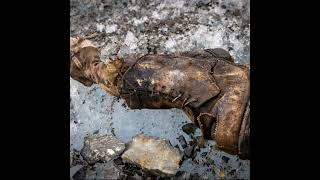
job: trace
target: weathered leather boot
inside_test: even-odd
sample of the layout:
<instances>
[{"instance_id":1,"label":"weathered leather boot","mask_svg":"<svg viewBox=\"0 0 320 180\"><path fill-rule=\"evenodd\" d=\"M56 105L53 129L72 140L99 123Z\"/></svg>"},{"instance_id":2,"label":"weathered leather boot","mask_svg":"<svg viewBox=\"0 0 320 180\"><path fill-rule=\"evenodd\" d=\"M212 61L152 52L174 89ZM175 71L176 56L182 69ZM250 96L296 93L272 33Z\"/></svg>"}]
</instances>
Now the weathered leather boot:
<instances>
[{"instance_id":1,"label":"weathered leather boot","mask_svg":"<svg viewBox=\"0 0 320 180\"><path fill-rule=\"evenodd\" d=\"M144 55L134 54L122 59L118 58L107 63L100 61L97 49L84 40L76 39L71 39L71 50L70 67L71 77L87 86L96 83L113 96L118 96L124 99L129 107L133 109L158 109L177 108L182 109L195 124L200 127L205 138L215 140L218 148L232 154L238 154L242 159L250 159L250 107L249 100L250 90L249 68L245 66L234 63L233 59L228 52L222 49L214 49L200 50L196 52L184 52L180 54L158 55Z\"/></svg>"}]
</instances>

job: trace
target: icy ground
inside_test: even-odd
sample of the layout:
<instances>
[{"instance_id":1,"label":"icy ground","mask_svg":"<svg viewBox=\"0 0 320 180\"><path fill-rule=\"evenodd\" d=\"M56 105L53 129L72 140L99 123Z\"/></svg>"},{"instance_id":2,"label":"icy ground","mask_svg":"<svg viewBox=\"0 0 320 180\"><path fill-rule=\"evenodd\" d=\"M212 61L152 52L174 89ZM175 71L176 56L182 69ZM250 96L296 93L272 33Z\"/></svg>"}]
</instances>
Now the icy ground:
<instances>
[{"instance_id":1,"label":"icy ground","mask_svg":"<svg viewBox=\"0 0 320 180\"><path fill-rule=\"evenodd\" d=\"M210 48L221 47L227 49L238 63L249 63L250 53L250 15L249 0L184 0L156 0L152 1L142 0L71 0L71 36L86 36L91 38L101 50L101 58L105 60L116 53L120 56L130 53L162 53L182 51L203 48ZM177 109L167 110L130 110L125 106L123 101L108 95L96 85L88 88L70 78L71 93L70 114L70 157L73 152L82 148L84 137L92 133L107 134L114 133L117 137L125 142L130 141L133 136L140 133L166 138L174 145L179 144L177 139L181 134L189 141L190 137L180 129L185 124L191 122L183 112ZM215 141L207 141L207 148L202 149L193 163L191 159L184 161L180 169L192 173L197 173L206 179L219 179L223 177L227 179L250 179L250 160L240 160L236 157L214 149ZM205 159L199 154L203 152L208 152ZM227 162L223 160L223 156L230 158Z\"/></svg>"}]
</instances>

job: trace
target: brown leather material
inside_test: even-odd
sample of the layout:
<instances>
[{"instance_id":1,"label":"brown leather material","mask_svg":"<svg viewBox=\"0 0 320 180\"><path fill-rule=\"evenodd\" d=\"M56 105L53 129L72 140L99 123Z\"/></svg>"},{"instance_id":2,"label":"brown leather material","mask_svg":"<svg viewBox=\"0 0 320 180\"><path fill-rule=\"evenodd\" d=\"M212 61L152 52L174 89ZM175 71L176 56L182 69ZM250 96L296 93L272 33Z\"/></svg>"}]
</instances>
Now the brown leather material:
<instances>
[{"instance_id":1,"label":"brown leather material","mask_svg":"<svg viewBox=\"0 0 320 180\"><path fill-rule=\"evenodd\" d=\"M87 86L91 86L93 83L98 84L105 90L110 94L114 96L119 96L118 88L115 85L119 70L123 63L123 59L117 59L107 64L106 64L100 60L98 50L94 47L86 47L79 49L76 54L75 52L72 56L70 60L70 74L72 78L82 83Z\"/></svg>"},{"instance_id":2,"label":"brown leather material","mask_svg":"<svg viewBox=\"0 0 320 180\"><path fill-rule=\"evenodd\" d=\"M246 71L240 67L236 66L233 64L223 61L218 61L214 69L213 75L216 80L218 85L222 90L222 95L216 103L212 111L215 115L217 120L215 131L213 131L215 139L217 142L218 147L230 153L238 153L238 143L239 135L242 119L246 104L249 98L249 93L250 83L249 77Z\"/></svg>"},{"instance_id":3,"label":"brown leather material","mask_svg":"<svg viewBox=\"0 0 320 180\"><path fill-rule=\"evenodd\" d=\"M130 82L131 85L124 84L124 90L135 89L141 91L154 92L161 93L165 95L171 96L172 100L177 97L183 101L182 107L189 103L192 108L197 108L210 99L219 94L220 90L216 83L210 74L197 65L197 59L180 56L172 57L165 55L148 55L141 58L132 66L131 64L130 69L123 72L125 82ZM132 58L127 58L126 61L130 62L137 60Z\"/></svg>"},{"instance_id":4,"label":"brown leather material","mask_svg":"<svg viewBox=\"0 0 320 180\"><path fill-rule=\"evenodd\" d=\"M249 70L244 66L235 64L229 53L221 49L205 50L183 52L179 54L160 55L147 55L133 54L123 59L118 59L106 63L100 61L97 50L93 47L85 47L78 50L71 58L70 74L72 78L86 85L97 83L105 90L112 95L119 96L124 99L129 107L133 109L158 109L177 108L182 109L195 124L200 127L205 138L215 140L218 148L233 154L238 154L244 158L249 158L250 117L246 108L250 93L249 91L250 85Z\"/></svg>"}]
</instances>

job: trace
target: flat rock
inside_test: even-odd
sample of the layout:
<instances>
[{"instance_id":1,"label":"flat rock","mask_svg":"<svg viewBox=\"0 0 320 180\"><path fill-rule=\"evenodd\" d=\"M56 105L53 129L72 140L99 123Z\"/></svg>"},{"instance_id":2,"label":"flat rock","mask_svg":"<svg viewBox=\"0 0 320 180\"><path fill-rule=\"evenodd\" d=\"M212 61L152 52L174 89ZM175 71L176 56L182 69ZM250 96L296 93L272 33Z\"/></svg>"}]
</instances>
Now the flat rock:
<instances>
[{"instance_id":1,"label":"flat rock","mask_svg":"<svg viewBox=\"0 0 320 180\"><path fill-rule=\"evenodd\" d=\"M109 161L123 152L125 148L125 144L112 135L101 135L95 134L85 138L84 145L83 149L81 150L81 154L84 159L90 164L93 164L99 161L105 162Z\"/></svg>"},{"instance_id":2,"label":"flat rock","mask_svg":"<svg viewBox=\"0 0 320 180\"><path fill-rule=\"evenodd\" d=\"M177 172L179 168L181 159L182 159L182 155L179 150L171 146L168 140L156 137L148 136L150 137L140 134L133 138L129 145L128 149L122 154L122 159L125 161L136 164L141 167L145 171L156 176L167 177L174 176Z\"/></svg>"}]
</instances>

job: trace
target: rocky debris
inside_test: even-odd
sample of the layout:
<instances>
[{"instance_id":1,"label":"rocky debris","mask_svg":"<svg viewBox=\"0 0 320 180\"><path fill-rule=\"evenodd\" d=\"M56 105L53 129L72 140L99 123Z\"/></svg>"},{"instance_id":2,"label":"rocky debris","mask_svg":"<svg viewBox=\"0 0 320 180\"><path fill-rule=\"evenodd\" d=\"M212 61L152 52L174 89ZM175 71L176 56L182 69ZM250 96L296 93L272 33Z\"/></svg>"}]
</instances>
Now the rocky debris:
<instances>
[{"instance_id":1,"label":"rocky debris","mask_svg":"<svg viewBox=\"0 0 320 180\"><path fill-rule=\"evenodd\" d=\"M113 161L116 165L120 166L118 165L124 165L124 164L121 157L119 157L113 160L115 161Z\"/></svg>"},{"instance_id":2,"label":"rocky debris","mask_svg":"<svg viewBox=\"0 0 320 180\"><path fill-rule=\"evenodd\" d=\"M184 155L184 159L192 158L193 159L197 156L197 152L199 152L201 147L202 149L204 146L204 141L202 136L196 136L198 137L191 136L192 140L187 143L183 135L181 135L178 137L178 141L179 141L181 146L183 149Z\"/></svg>"},{"instance_id":3,"label":"rocky debris","mask_svg":"<svg viewBox=\"0 0 320 180\"><path fill-rule=\"evenodd\" d=\"M111 161L102 164L100 163L95 164L98 166L94 169L96 170L96 175L95 179L101 179L112 180L121 179L121 171L116 167L112 161Z\"/></svg>"},{"instance_id":4,"label":"rocky debris","mask_svg":"<svg viewBox=\"0 0 320 180\"><path fill-rule=\"evenodd\" d=\"M234 177L236 173L236 169L232 169L229 174L230 174L231 177Z\"/></svg>"},{"instance_id":5,"label":"rocky debris","mask_svg":"<svg viewBox=\"0 0 320 180\"><path fill-rule=\"evenodd\" d=\"M83 166L81 165L77 165L70 168L70 177L73 177L79 170L83 168Z\"/></svg>"},{"instance_id":6,"label":"rocky debris","mask_svg":"<svg viewBox=\"0 0 320 180\"><path fill-rule=\"evenodd\" d=\"M85 180L86 178L86 167L84 167L80 168L74 175L69 174L72 176L73 180Z\"/></svg>"},{"instance_id":7,"label":"rocky debris","mask_svg":"<svg viewBox=\"0 0 320 180\"><path fill-rule=\"evenodd\" d=\"M185 147L184 153L187 158L191 158L193 155L195 147L195 145L190 145L192 146L189 145L186 149Z\"/></svg>"},{"instance_id":8,"label":"rocky debris","mask_svg":"<svg viewBox=\"0 0 320 180\"><path fill-rule=\"evenodd\" d=\"M142 134L138 134L140 135L135 136L131 142L128 148L122 155L122 159L127 162L136 164L141 167L145 171L154 175L165 177L174 176L178 170L180 166L180 162L182 158L182 155L179 150L171 146L167 140L161 138L150 136L149 137Z\"/></svg>"},{"instance_id":9,"label":"rocky debris","mask_svg":"<svg viewBox=\"0 0 320 180\"><path fill-rule=\"evenodd\" d=\"M191 135L189 134L194 134L194 132L195 132L197 128L195 124L193 123L189 123L184 125L183 124L182 129L186 134Z\"/></svg>"},{"instance_id":10,"label":"rocky debris","mask_svg":"<svg viewBox=\"0 0 320 180\"><path fill-rule=\"evenodd\" d=\"M84 159L90 164L93 164L99 161L105 162L109 161L114 158L114 157L119 155L123 152L125 148L125 144L112 135L102 135L94 134L96 135L92 135L85 138L84 145L83 149L81 150L81 154Z\"/></svg>"},{"instance_id":11,"label":"rocky debris","mask_svg":"<svg viewBox=\"0 0 320 180\"><path fill-rule=\"evenodd\" d=\"M221 160L222 159L225 163L229 163L228 162L230 158L226 157L227 156L222 156Z\"/></svg>"},{"instance_id":12,"label":"rocky debris","mask_svg":"<svg viewBox=\"0 0 320 180\"><path fill-rule=\"evenodd\" d=\"M202 152L201 155L203 157L207 156L207 152Z\"/></svg>"},{"instance_id":13,"label":"rocky debris","mask_svg":"<svg viewBox=\"0 0 320 180\"><path fill-rule=\"evenodd\" d=\"M95 169L95 167L87 166L85 170L86 170L85 173L86 173L85 176L85 180L92 180L96 178L97 173Z\"/></svg>"},{"instance_id":14,"label":"rocky debris","mask_svg":"<svg viewBox=\"0 0 320 180\"><path fill-rule=\"evenodd\" d=\"M187 147L187 143L183 135L180 135L178 138L178 140L182 148L185 149Z\"/></svg>"},{"instance_id":15,"label":"rocky debris","mask_svg":"<svg viewBox=\"0 0 320 180\"><path fill-rule=\"evenodd\" d=\"M124 163L124 165L120 167L122 167L123 174L124 172L127 176L131 177L130 176L138 175L139 176L143 176L144 174L141 168L136 165L137 164L128 163Z\"/></svg>"},{"instance_id":16,"label":"rocky debris","mask_svg":"<svg viewBox=\"0 0 320 180\"><path fill-rule=\"evenodd\" d=\"M72 155L71 160L72 158L71 165L72 166L80 165L84 166L88 164L87 163L83 161L83 160L82 156L81 156L79 151L74 150L72 154L70 155Z\"/></svg>"},{"instance_id":17,"label":"rocky debris","mask_svg":"<svg viewBox=\"0 0 320 180\"><path fill-rule=\"evenodd\" d=\"M122 174L120 169L116 167L114 163L111 161L110 161L106 163L97 163L92 166L87 166L81 167L80 165L70 168L70 175L73 179L74 180L78 180L99 179L97 180L104 179L108 180L110 179L115 180L122 179L123 174ZM77 171L76 172L76 173L73 172Z\"/></svg>"}]
</instances>

